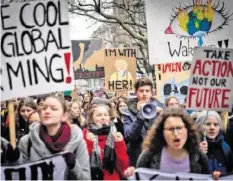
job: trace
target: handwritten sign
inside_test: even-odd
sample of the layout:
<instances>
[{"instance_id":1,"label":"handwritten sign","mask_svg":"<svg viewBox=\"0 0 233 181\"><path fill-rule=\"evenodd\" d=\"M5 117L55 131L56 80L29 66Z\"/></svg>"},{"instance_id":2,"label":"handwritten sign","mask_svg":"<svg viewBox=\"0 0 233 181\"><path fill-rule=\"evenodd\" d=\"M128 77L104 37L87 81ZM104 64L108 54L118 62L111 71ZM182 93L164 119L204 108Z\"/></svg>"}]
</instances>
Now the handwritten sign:
<instances>
[{"instance_id":1,"label":"handwritten sign","mask_svg":"<svg viewBox=\"0 0 233 181\"><path fill-rule=\"evenodd\" d=\"M64 159L62 155L56 155L56 156L41 160L38 161L25 164L12 166L1 166L1 180L65 180L65 172L66 164Z\"/></svg>"},{"instance_id":2,"label":"handwritten sign","mask_svg":"<svg viewBox=\"0 0 233 181\"><path fill-rule=\"evenodd\" d=\"M131 48L127 48L129 49L105 49L105 56L104 60L105 64L105 89L111 91L127 91L134 90L134 84L136 77L136 50Z\"/></svg>"},{"instance_id":3,"label":"handwritten sign","mask_svg":"<svg viewBox=\"0 0 233 181\"><path fill-rule=\"evenodd\" d=\"M130 180L211 180L212 176L207 174L201 174L183 173L171 173L161 172L158 170L143 168L137 168L135 171L134 175L131 177L127 179Z\"/></svg>"},{"instance_id":4,"label":"handwritten sign","mask_svg":"<svg viewBox=\"0 0 233 181\"><path fill-rule=\"evenodd\" d=\"M217 0L219 1L206 0L145 0L147 25L149 53L150 64L161 64L182 61L191 61L194 54L194 47L200 46L198 47L223 48L233 48L233 35L232 31L233 27L233 0Z\"/></svg>"},{"instance_id":5,"label":"handwritten sign","mask_svg":"<svg viewBox=\"0 0 233 181\"><path fill-rule=\"evenodd\" d=\"M198 110L209 110L224 111L231 110L231 107L233 100L233 49L209 48L195 48L194 53L193 63L191 73L188 94L188 108Z\"/></svg>"},{"instance_id":6,"label":"handwritten sign","mask_svg":"<svg viewBox=\"0 0 233 181\"><path fill-rule=\"evenodd\" d=\"M69 90L73 89L73 76L71 54L70 48L71 44L69 36L68 11L68 5L66 0L50 0L48 1L32 1L17 3L2 4L1 7L1 79L2 82L1 89L2 100L7 100L16 96L21 97L32 95L42 94L57 91Z\"/></svg>"},{"instance_id":7,"label":"handwritten sign","mask_svg":"<svg viewBox=\"0 0 233 181\"><path fill-rule=\"evenodd\" d=\"M167 97L170 96L176 96L180 103L184 102L185 97L187 97L189 83L189 79L191 68L191 62L185 61L187 62L180 62L161 64L155 65L156 84L157 92L157 96L160 101L164 102Z\"/></svg>"}]
</instances>

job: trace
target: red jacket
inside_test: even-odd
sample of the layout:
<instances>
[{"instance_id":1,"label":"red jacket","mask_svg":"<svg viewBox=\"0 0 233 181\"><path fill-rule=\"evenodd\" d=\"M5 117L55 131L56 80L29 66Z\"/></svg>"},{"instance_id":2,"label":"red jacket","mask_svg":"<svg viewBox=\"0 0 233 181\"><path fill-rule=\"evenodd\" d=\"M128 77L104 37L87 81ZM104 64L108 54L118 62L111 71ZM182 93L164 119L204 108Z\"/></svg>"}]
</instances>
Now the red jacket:
<instances>
[{"instance_id":1,"label":"red jacket","mask_svg":"<svg viewBox=\"0 0 233 181\"><path fill-rule=\"evenodd\" d=\"M115 170L111 175L107 170L103 170L104 176L104 180L120 180L120 173L123 178L124 172L128 167L128 158L126 145L123 139L121 142L115 142L115 143L116 163L115 163L117 170L115 168ZM103 149L104 150L107 138L107 135L100 135L102 136L98 136L98 144L101 150L101 159L103 162L104 153ZM93 148L93 141L91 141L86 138L87 130L88 129L84 129L83 134L84 134L84 138L87 144L88 152L90 156L91 156Z\"/></svg>"}]
</instances>

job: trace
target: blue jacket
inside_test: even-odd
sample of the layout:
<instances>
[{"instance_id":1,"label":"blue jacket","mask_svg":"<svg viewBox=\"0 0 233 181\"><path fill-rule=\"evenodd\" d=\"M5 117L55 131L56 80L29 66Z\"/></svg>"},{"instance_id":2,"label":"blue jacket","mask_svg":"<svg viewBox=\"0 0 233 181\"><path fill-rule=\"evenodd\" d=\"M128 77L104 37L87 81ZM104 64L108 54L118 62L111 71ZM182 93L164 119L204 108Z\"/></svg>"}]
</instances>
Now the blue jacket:
<instances>
[{"instance_id":1,"label":"blue jacket","mask_svg":"<svg viewBox=\"0 0 233 181\"><path fill-rule=\"evenodd\" d=\"M223 174L233 171L233 155L231 150L228 144L224 141L224 137L221 132L220 132L215 141L209 140L207 137L208 147L208 152L207 152L209 168L210 172L212 172L216 170L220 171Z\"/></svg>"},{"instance_id":2,"label":"blue jacket","mask_svg":"<svg viewBox=\"0 0 233 181\"><path fill-rule=\"evenodd\" d=\"M141 152L141 145L143 141L147 131L149 128L154 122L156 118L156 116L149 120L145 119L142 114L142 110L138 111L137 106L137 102L138 102L137 98L133 98L135 99L130 99L127 104L129 109L125 109L123 113L124 125L124 135L129 144L128 147L128 152L131 166L136 166L136 163L139 156ZM156 100L152 98L150 102L156 106L163 108L163 104Z\"/></svg>"}]
</instances>

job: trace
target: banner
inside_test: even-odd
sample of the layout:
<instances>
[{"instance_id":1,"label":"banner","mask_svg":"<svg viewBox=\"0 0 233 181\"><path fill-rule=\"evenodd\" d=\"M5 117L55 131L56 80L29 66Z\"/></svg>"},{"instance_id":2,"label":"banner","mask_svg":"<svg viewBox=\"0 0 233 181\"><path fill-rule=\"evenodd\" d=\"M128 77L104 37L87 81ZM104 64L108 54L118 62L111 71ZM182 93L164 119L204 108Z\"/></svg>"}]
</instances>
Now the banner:
<instances>
[{"instance_id":1,"label":"banner","mask_svg":"<svg viewBox=\"0 0 233 181\"><path fill-rule=\"evenodd\" d=\"M1 7L1 80L1 94L2 100L8 100L16 97L21 97L48 93L56 91L70 90L73 89L73 79L72 62L70 48L68 13L68 6L67 1L53 0L48 1L32 1L17 3L2 4Z\"/></svg>"},{"instance_id":2,"label":"banner","mask_svg":"<svg viewBox=\"0 0 233 181\"><path fill-rule=\"evenodd\" d=\"M20 165L12 166L1 166L1 180L66 180L65 176L66 164L64 159L62 155L58 155L45 159L33 162Z\"/></svg>"},{"instance_id":3,"label":"banner","mask_svg":"<svg viewBox=\"0 0 233 181\"><path fill-rule=\"evenodd\" d=\"M162 172L158 170L153 169L141 168L137 168L135 171L134 175L131 177L127 179L130 180L213 180L211 175L207 174L202 174L184 173L170 173Z\"/></svg>"},{"instance_id":4,"label":"banner","mask_svg":"<svg viewBox=\"0 0 233 181\"><path fill-rule=\"evenodd\" d=\"M105 77L104 72L104 64L103 66L104 60L104 49L102 49L102 40L98 39L94 39L92 40L71 40L72 44L73 60L75 80L80 79L88 79L103 78Z\"/></svg>"},{"instance_id":5,"label":"banner","mask_svg":"<svg viewBox=\"0 0 233 181\"><path fill-rule=\"evenodd\" d=\"M210 47L231 48L233 47L233 32L232 34L233 26L233 1L231 0L179 0L146 0L146 12L149 52L150 64L160 64L169 62L186 61L191 61L194 51L194 47L199 46L201 47L206 46Z\"/></svg>"},{"instance_id":6,"label":"banner","mask_svg":"<svg viewBox=\"0 0 233 181\"><path fill-rule=\"evenodd\" d=\"M187 107L194 110L209 110L224 111L231 110L233 99L233 49L209 48L195 48L194 53L193 62L190 79L188 94Z\"/></svg>"},{"instance_id":7,"label":"banner","mask_svg":"<svg viewBox=\"0 0 233 181\"><path fill-rule=\"evenodd\" d=\"M106 68L105 69L105 90L112 91L116 91L134 90L134 83L136 79L136 50L131 48L127 48L123 49L105 49L105 53L104 64Z\"/></svg>"},{"instance_id":8,"label":"banner","mask_svg":"<svg viewBox=\"0 0 233 181\"><path fill-rule=\"evenodd\" d=\"M156 97L162 102L164 102L167 97L172 96L176 96L180 103L182 104L184 101L185 97L187 97L189 83L189 79L191 67L191 62L185 61L187 62L182 62L170 63L155 65L156 84L157 92L157 93Z\"/></svg>"}]
</instances>

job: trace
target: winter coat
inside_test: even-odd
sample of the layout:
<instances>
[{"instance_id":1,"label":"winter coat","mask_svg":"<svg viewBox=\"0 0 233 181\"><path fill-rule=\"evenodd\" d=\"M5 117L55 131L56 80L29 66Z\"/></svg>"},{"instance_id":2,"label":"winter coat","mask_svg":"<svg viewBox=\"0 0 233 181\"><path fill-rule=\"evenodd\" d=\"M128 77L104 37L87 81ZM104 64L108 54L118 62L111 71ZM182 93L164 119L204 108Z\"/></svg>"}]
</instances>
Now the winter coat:
<instances>
[{"instance_id":1,"label":"winter coat","mask_svg":"<svg viewBox=\"0 0 233 181\"><path fill-rule=\"evenodd\" d=\"M125 138L129 143L129 149L128 151L130 159L130 165L135 166L136 166L136 162L141 152L141 145L143 141L147 131L149 128L154 122L156 118L156 116L149 120L148 120L142 116L142 110L138 111L137 106L137 102L138 102L137 98L133 98L135 99L130 99L127 104L128 105L128 109L123 110L124 128L124 134ZM159 102L152 98L151 103L155 105L162 108L163 104Z\"/></svg>"},{"instance_id":2,"label":"winter coat","mask_svg":"<svg viewBox=\"0 0 233 181\"><path fill-rule=\"evenodd\" d=\"M77 126L75 125L71 125L71 136L70 140L64 148L64 151L66 151L77 154L76 155L76 163L73 169L67 169L66 174L67 172L67 178L64 180L90 180L90 165L89 156L87 150L86 144L83 138L82 130ZM52 156L52 154L48 149L45 144L42 140L39 135L39 131L40 123L33 123L31 127L31 130L28 135L23 136L20 141L19 144L19 148L22 154L24 164L27 161L36 161L47 157ZM30 153L30 158L29 155L28 148L29 138L31 142Z\"/></svg>"},{"instance_id":3,"label":"winter coat","mask_svg":"<svg viewBox=\"0 0 233 181\"><path fill-rule=\"evenodd\" d=\"M126 146L124 140L120 142L115 142L115 152L116 156L115 169L113 173L111 175L107 170L103 170L103 174L104 180L119 180L123 177L124 173L124 172L128 167L128 158ZM101 156L101 160L103 163L104 151L104 150L108 135L99 135L98 138L98 146L100 147L101 153L100 158ZM86 141L88 149L89 156L93 155L92 154L93 148L93 141L87 139L86 137L87 133L87 129L84 129L83 133L85 141Z\"/></svg>"},{"instance_id":4,"label":"winter coat","mask_svg":"<svg viewBox=\"0 0 233 181\"><path fill-rule=\"evenodd\" d=\"M207 156L203 153L201 151L197 150L196 153L190 154L189 153L190 163L190 173L209 174L208 164L208 160ZM152 151L145 150L147 151L143 151L139 157L138 161L137 162L137 168L150 168L158 170L160 169L160 165L162 152L157 153L157 154L150 152Z\"/></svg>"},{"instance_id":5,"label":"winter coat","mask_svg":"<svg viewBox=\"0 0 233 181\"><path fill-rule=\"evenodd\" d=\"M224 140L224 138L221 132L220 132L218 136L216 137L215 141L212 141L207 138L208 146L208 152L207 152L209 167L210 171L212 172L216 170L220 171L223 174L233 171L233 155L231 150L229 146Z\"/></svg>"}]
</instances>

